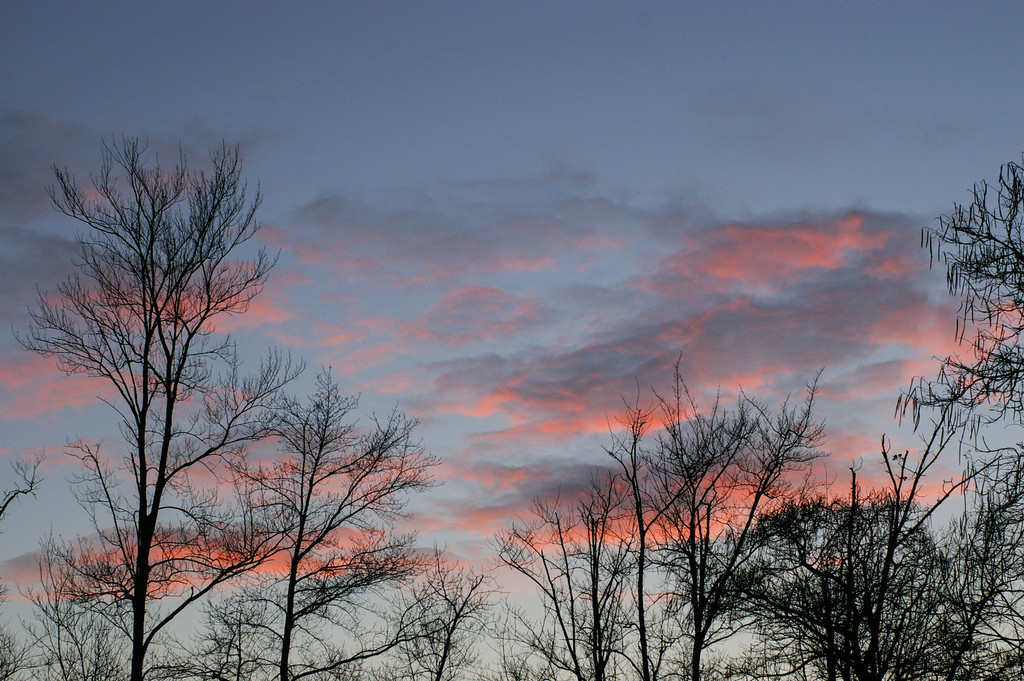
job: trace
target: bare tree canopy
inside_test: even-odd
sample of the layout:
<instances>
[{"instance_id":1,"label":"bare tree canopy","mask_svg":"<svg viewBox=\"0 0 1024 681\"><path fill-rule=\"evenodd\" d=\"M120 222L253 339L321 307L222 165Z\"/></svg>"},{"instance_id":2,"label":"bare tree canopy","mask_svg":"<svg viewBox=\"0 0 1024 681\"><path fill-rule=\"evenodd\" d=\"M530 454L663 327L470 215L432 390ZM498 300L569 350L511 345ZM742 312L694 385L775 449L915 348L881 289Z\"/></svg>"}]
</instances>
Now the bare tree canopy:
<instances>
[{"instance_id":1,"label":"bare tree canopy","mask_svg":"<svg viewBox=\"0 0 1024 681\"><path fill-rule=\"evenodd\" d=\"M542 615L539 621L524 612L511 611L512 620L505 636L515 640L523 649L511 654L537 658L553 678L569 678L578 681L606 681L617 677L628 628L628 580L632 568L631 537L620 533L628 512L622 488L616 476L596 474L591 484L578 499L551 502L535 501L530 522L517 523L496 537L498 556L502 563L529 580L539 593Z\"/></svg>"},{"instance_id":2,"label":"bare tree canopy","mask_svg":"<svg viewBox=\"0 0 1024 681\"><path fill-rule=\"evenodd\" d=\"M411 612L412 634L397 647L393 663L385 670L388 681L455 681L470 674L478 661L475 644L487 630L489 609L492 605L493 588L486 574L461 567L446 559L442 551L435 549L429 566L413 588L407 591L408 608Z\"/></svg>"},{"instance_id":3,"label":"bare tree canopy","mask_svg":"<svg viewBox=\"0 0 1024 681\"><path fill-rule=\"evenodd\" d=\"M220 583L258 563L266 555L265 537L212 489L200 486L192 472L218 470L222 459L241 454L246 444L267 434L273 426L269 411L280 388L294 373L285 359L272 353L256 375L242 378L233 342L215 333L218 320L244 312L262 288L275 260L259 248L246 260L236 259L258 230L259 191L249 198L237 149L225 145L210 154L211 170L191 170L183 153L172 170L151 161L139 140L129 139L104 145L102 166L90 189L82 188L66 170L55 169L57 185L49 190L55 208L85 225L77 240L81 248L76 272L51 294L41 293L24 346L56 361L62 371L105 378L115 394L105 400L115 411L124 443L110 457L99 445L83 439L70 444L83 466L78 499L92 517L98 536L58 548L75 577L68 586L77 598L106 603L106 614L131 640L131 680L142 681L146 655L155 638L175 616Z\"/></svg>"},{"instance_id":4,"label":"bare tree canopy","mask_svg":"<svg viewBox=\"0 0 1024 681\"><path fill-rule=\"evenodd\" d=\"M534 503L532 523L517 523L496 537L500 561L531 581L539 593L544 615L540 623L513 611L510 636L552 673L575 679L610 679L630 675L643 681L679 677L700 681L707 673L707 651L746 627L738 581L762 545L755 529L758 516L796 495L810 464L819 457L823 426L813 417L814 384L803 403L792 407L786 400L775 411L744 394L732 411L716 403L703 410L688 392L676 364L670 398L655 397L651 408L628 402L621 429L607 450L617 466L598 475L578 500ZM662 417L653 444L644 444L658 411ZM506 671L520 668L506 661Z\"/></svg>"},{"instance_id":5,"label":"bare tree canopy","mask_svg":"<svg viewBox=\"0 0 1024 681\"><path fill-rule=\"evenodd\" d=\"M661 560L673 585L676 606L685 623L680 632L689 645L687 677L692 681L704 679L704 657L707 650L731 637L748 623L740 616L742 599L736 581L761 545L754 530L758 516L802 492L793 486L803 484L810 463L823 455L819 448L825 431L813 413L816 382L809 385L804 403L792 406L787 399L775 410L748 396L741 395L734 410L723 408L717 400L707 410L700 407L687 390L676 367L671 398L663 400L664 428L657 447L658 472L666 509L660 527L663 538L660 548Z\"/></svg>"},{"instance_id":6,"label":"bare tree canopy","mask_svg":"<svg viewBox=\"0 0 1024 681\"><path fill-rule=\"evenodd\" d=\"M932 499L924 478L934 472L944 441L935 438L922 454L881 452L888 484L864 493L853 474L849 495L818 495L794 500L760 518L757 530L765 538L744 582L745 606L757 622L758 642L748 673L751 678L814 679L853 681L943 680L1000 678L1021 662L1021 589L1024 584L1024 490L1019 459L945 483ZM973 488L963 511L945 530L933 519L950 495Z\"/></svg>"},{"instance_id":7,"label":"bare tree canopy","mask_svg":"<svg viewBox=\"0 0 1024 681\"><path fill-rule=\"evenodd\" d=\"M932 259L946 265L948 291L960 300L960 314L956 332L957 340L966 346L964 354L953 354L943 360L937 380L920 380L909 393L909 406L920 408L954 403L962 408L948 414L961 420L990 421L1007 412L1019 419L1024 413L1024 351L1021 344L1024 329L1024 166L1011 162L1002 166L995 184L982 181L974 186L970 204L955 204L951 213L940 217L938 227L924 230L923 239ZM978 407L984 404L992 406L995 412L983 413Z\"/></svg>"},{"instance_id":8,"label":"bare tree canopy","mask_svg":"<svg viewBox=\"0 0 1024 681\"><path fill-rule=\"evenodd\" d=\"M266 622L260 629L265 657L272 650L277 679L291 681L336 672L356 662L383 654L414 634L408 611L377 633L359 620L369 614L371 598L386 586L401 583L422 569L422 561L413 549L413 536L394 532L394 521L404 516L409 494L431 487L430 469L437 461L412 438L416 422L395 409L382 418L371 418L369 427L360 430L354 416L359 401L343 394L329 370L319 374L314 392L304 401L286 397L279 401L275 433L281 444L280 454L269 466L240 466L240 473L267 529L272 531L282 559L266 569L266 579L246 589L241 598L266 611Z\"/></svg>"}]
</instances>

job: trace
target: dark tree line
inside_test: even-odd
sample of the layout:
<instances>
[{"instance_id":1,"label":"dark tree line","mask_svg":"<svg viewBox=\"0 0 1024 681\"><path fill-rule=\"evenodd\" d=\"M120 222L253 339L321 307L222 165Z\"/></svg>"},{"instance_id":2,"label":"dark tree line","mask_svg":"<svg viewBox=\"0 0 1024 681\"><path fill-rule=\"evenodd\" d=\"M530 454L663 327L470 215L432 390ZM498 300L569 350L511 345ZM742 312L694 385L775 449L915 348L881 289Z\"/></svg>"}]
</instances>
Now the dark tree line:
<instances>
[{"instance_id":1,"label":"dark tree line","mask_svg":"<svg viewBox=\"0 0 1024 681\"><path fill-rule=\"evenodd\" d=\"M500 560L535 584L542 608L540 617L514 611L506 630L502 679L645 679L786 679L806 681L863 681L1000 679L1019 676L1024 670L1024 465L1016 448L986 454L949 478L937 471L951 460L962 431L939 419L916 450L895 451L883 440L877 463L883 484L864 490L854 469L846 488L839 481L811 484L803 474L820 454L815 447L823 431L812 415L813 392L797 409L785 404L772 411L744 397L734 409L689 410L684 420L662 402L662 422L650 448L642 443L652 412L634 408L626 422L634 427L611 451L615 462L576 500L534 505L533 520L517 524L497 537Z\"/></svg>"},{"instance_id":2,"label":"dark tree line","mask_svg":"<svg viewBox=\"0 0 1024 681\"><path fill-rule=\"evenodd\" d=\"M676 366L671 397L658 399L655 407L628 406L624 432L608 451L614 465L574 504L537 504L533 524L517 525L498 537L498 553L503 562L535 583L541 592L545 616L540 622L517 616L519 640L547 673L565 672L573 679L704 679L710 651L750 625L739 609L745 601L740 579L767 542L758 530L758 518L776 508L817 457L823 427L813 419L814 386L801 406L781 405L776 411L744 395L732 410L716 402L704 411L689 394ZM660 414L660 427L650 446L645 440Z\"/></svg>"},{"instance_id":3,"label":"dark tree line","mask_svg":"<svg viewBox=\"0 0 1024 681\"><path fill-rule=\"evenodd\" d=\"M173 170L152 163L137 139L105 145L103 166L87 191L62 169L50 196L58 210L80 222L78 271L36 305L24 346L56 360L61 370L104 378L123 440L113 446L75 438L68 449L82 464L75 495L95 527L89 538L49 537L42 542L39 588L27 594L35 610L20 635L0 629L0 680L327 679L546 681L785 679L795 681L991 680L1024 676L1024 461L1019 446L989 446L988 428L1016 423L1024 414L1024 238L1024 167L1012 163L925 234L925 244L947 270L950 292L961 299L960 352L943 360L936 379L917 381L898 403L921 435L916 447L898 450L884 437L878 452L837 479L821 476L826 431L814 412L817 378L802 397L771 405L748 395L702 404L688 391L677 362L667 390L628 403L586 488L534 503L528 515L495 536L493 576L465 569L396 530L411 494L431 488L434 458L415 438L416 422L399 411L359 417L357 398L345 395L327 368L304 399L287 393L303 366L272 349L254 374L244 375L233 341L217 332L218 322L245 312L263 287L276 258L253 245L260 192L248 193L237 149L224 146L211 154L209 171L192 170L182 153ZM0 516L39 486L39 461L15 464L15 483L0 495ZM520 576L536 593L532 605L497 607L502 574ZM184 612L203 624L189 632L179 627Z\"/></svg>"}]
</instances>

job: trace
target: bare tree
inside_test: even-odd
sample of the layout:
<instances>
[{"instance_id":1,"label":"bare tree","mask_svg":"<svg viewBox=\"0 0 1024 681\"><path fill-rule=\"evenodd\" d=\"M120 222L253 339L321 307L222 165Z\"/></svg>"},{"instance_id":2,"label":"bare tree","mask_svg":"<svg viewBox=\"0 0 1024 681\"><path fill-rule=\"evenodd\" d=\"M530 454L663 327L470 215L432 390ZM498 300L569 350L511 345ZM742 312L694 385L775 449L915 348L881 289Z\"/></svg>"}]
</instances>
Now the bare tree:
<instances>
[{"instance_id":1,"label":"bare tree","mask_svg":"<svg viewBox=\"0 0 1024 681\"><path fill-rule=\"evenodd\" d=\"M77 273L61 284L54 295L41 294L24 346L56 361L67 374L84 374L105 379L114 393L104 401L116 411L124 445L109 459L99 444L77 439L70 447L85 467L78 488L79 501L91 515L97 531L96 541L82 540L63 556L75 573L74 597L106 602L110 619L120 623L131 642L131 681L143 680L147 655L157 637L176 616L226 580L253 567L267 554L259 530L226 507L214 488L201 486L195 473L221 475L223 458L240 455L246 444L266 435L273 423L267 415L279 389L293 374L286 360L272 353L255 377L242 378L233 342L214 333L218 320L244 312L263 286L274 260L258 248L248 261L234 259L260 227L255 217L260 194L249 201L237 149L224 146L211 154L211 172L189 170L183 153L173 170L150 164L138 139L104 145L103 164L88 192L65 170L55 170L58 185L49 191L55 208L86 226L77 239L81 247Z\"/></svg>"},{"instance_id":2,"label":"bare tree","mask_svg":"<svg viewBox=\"0 0 1024 681\"><path fill-rule=\"evenodd\" d=\"M499 559L507 566L528 579L540 593L543 618L539 623L523 613L512 612L513 623L508 634L526 649L519 654L539 657L552 674L565 674L578 681L606 681L617 677L617 658L621 653L628 626L627 608L628 582L633 559L632 537L621 533L628 520L629 509L626 505L625 490L617 475L598 475L580 498L567 503L534 501L534 522L518 523L496 537ZM509 669L526 669L521 665L505 665Z\"/></svg>"},{"instance_id":3,"label":"bare tree","mask_svg":"<svg viewBox=\"0 0 1024 681\"><path fill-rule=\"evenodd\" d=\"M941 666L937 666L941 678L947 681L962 679L1003 678L1024 672L1024 461L1016 449L1011 449L975 478L976 489L971 493L964 514L952 523L943 541L948 560L944 562L942 579Z\"/></svg>"},{"instance_id":4,"label":"bare tree","mask_svg":"<svg viewBox=\"0 0 1024 681\"><path fill-rule=\"evenodd\" d=\"M949 617L957 624L948 631L947 649L955 652L945 677L952 678L989 657L988 673L999 667L1024 664L1020 643L1021 620L1014 582L1018 579L1020 547L1016 484L1020 448L990 448L986 441L987 426L1011 419L1019 425L1024 415L1024 313L1024 169L1020 163L1004 163L994 184L984 180L974 185L969 203L955 203L950 214L940 217L938 227L922 231L923 245L928 248L932 263L939 261L946 267L949 294L961 299L955 337L962 349L943 359L936 379L918 378L900 399L898 413L911 413L916 427L927 409L937 409L946 429L962 431L976 461L982 462L977 481L981 489L973 497L976 506L962 517L946 539L952 553L949 578L951 591L957 594Z\"/></svg>"},{"instance_id":5,"label":"bare tree","mask_svg":"<svg viewBox=\"0 0 1024 681\"><path fill-rule=\"evenodd\" d=\"M13 486L0 492L0 521L11 506L21 496L34 495L42 479L38 471L43 459L41 454L30 460L18 459L11 464L16 480ZM29 649L0 622L0 681L12 681L29 667ZM0 584L0 603L8 594L6 585Z\"/></svg>"},{"instance_id":6,"label":"bare tree","mask_svg":"<svg viewBox=\"0 0 1024 681\"><path fill-rule=\"evenodd\" d=\"M193 646L176 651L176 655L163 666L166 677L178 681L185 679L224 681L270 681L278 676L277 651L267 646L267 629L273 627L275 614L264 600L247 598L244 589L241 593L210 603L206 609L206 626L197 632Z\"/></svg>"},{"instance_id":7,"label":"bare tree","mask_svg":"<svg viewBox=\"0 0 1024 681\"><path fill-rule=\"evenodd\" d=\"M382 588L400 583L419 572L423 563L412 548L413 536L396 534L393 522L404 515L409 494L431 486L430 470L437 460L412 439L416 421L395 410L382 419L374 418L370 429L360 433L353 418L358 399L344 395L328 370L318 375L316 389L306 402L284 398L279 405L279 421L275 432L281 443L281 454L270 466L242 468L241 472L248 482L251 496L266 513L266 525L276 531L282 558L264 570L273 583L249 589L241 596L273 613L263 630L267 650L275 651L276 678L288 681L342 672L352 664L381 655L413 636L410 611L397 612L382 632L369 626L370 614L382 608L372 599ZM348 635L337 642L327 633L333 629Z\"/></svg>"},{"instance_id":8,"label":"bare tree","mask_svg":"<svg viewBox=\"0 0 1024 681\"><path fill-rule=\"evenodd\" d=\"M124 678L129 669L129 656L125 640L107 618L101 608L95 608L93 601L81 599L75 584L77 577L63 559L65 549L56 538L50 537L42 542L39 564L41 591L28 593L34 608L35 620L28 625L28 631L36 656L36 677L50 681L113 681Z\"/></svg>"},{"instance_id":9,"label":"bare tree","mask_svg":"<svg viewBox=\"0 0 1024 681\"><path fill-rule=\"evenodd\" d=\"M0 628L0 681L13 681L30 666L28 649L12 634L4 628Z\"/></svg>"},{"instance_id":10,"label":"bare tree","mask_svg":"<svg viewBox=\"0 0 1024 681\"><path fill-rule=\"evenodd\" d=\"M792 677L813 670L812 678L832 680L901 679L924 679L941 650L936 628L942 616L939 606L942 555L933 535L923 526L904 536L891 564L887 562L890 521L896 514L890 499L874 494L864 497L856 489L848 499L832 500L816 499L793 505L764 520L774 526L771 567L760 575L763 582L752 584L751 608L758 613L758 634L776 666L776 675Z\"/></svg>"},{"instance_id":11,"label":"bare tree","mask_svg":"<svg viewBox=\"0 0 1024 681\"><path fill-rule=\"evenodd\" d=\"M488 626L487 618L493 591L486 575L455 566L446 559L441 551L435 549L430 566L419 582L409 591L408 599L414 625L411 637L397 647L397 661L392 670L393 678L408 681L452 681L476 664L475 643Z\"/></svg>"},{"instance_id":12,"label":"bare tree","mask_svg":"<svg viewBox=\"0 0 1024 681\"><path fill-rule=\"evenodd\" d=\"M659 550L663 567L675 582L674 598L684 623L680 632L689 645L687 675L693 681L704 678L704 654L709 648L733 636L748 622L736 616L743 597L735 582L760 547L754 532L757 517L793 494L792 484L821 453L817 449L823 435L823 426L813 418L814 384L810 385L803 405L791 406L786 401L775 411L749 397L742 395L733 411L722 408L717 400L708 411L702 411L687 390L676 366L672 397L662 400L664 426L657 449L663 495L670 501L659 525L663 539Z\"/></svg>"},{"instance_id":13,"label":"bare tree","mask_svg":"<svg viewBox=\"0 0 1024 681\"><path fill-rule=\"evenodd\" d=\"M991 549L962 546L957 532L944 539L931 522L950 497L967 489L989 467L975 468L945 481L930 499L926 478L938 468L942 454L959 431L940 416L918 452L894 452L883 438L881 455L886 485L864 494L853 477L849 496L836 498L810 497L786 505L765 515L760 522L761 552L752 566L745 588L748 606L758 616L760 634L782 663L777 675L805 679L807 668L815 671L813 678L850 681L980 678L964 673L970 661L967 652L978 650L977 621L969 622L982 603L957 594L977 573L971 561L957 563L955 554L964 549L989 553Z\"/></svg>"},{"instance_id":14,"label":"bare tree","mask_svg":"<svg viewBox=\"0 0 1024 681\"><path fill-rule=\"evenodd\" d=\"M648 681L668 677L706 678L707 649L731 637L750 622L741 616L742 594L739 582L760 545L754 529L757 515L781 504L818 456L823 427L813 419L814 384L802 405L790 406L787 400L775 411L744 395L732 412L717 403L703 412L687 391L676 363L671 399L655 396L662 418L653 446L644 445L657 411L628 401L625 414L608 450L617 469L597 479L575 504L534 503L534 523L516 525L498 536L498 555L505 564L529 579L539 590L545 615L540 623L518 616L518 642L553 671L544 672L524 664L505 664L505 675L566 673L576 679L610 679L629 674Z\"/></svg>"},{"instance_id":15,"label":"bare tree","mask_svg":"<svg viewBox=\"0 0 1024 681\"><path fill-rule=\"evenodd\" d=\"M624 514L620 531L630 535L631 563L630 575L632 606L629 617L627 636L620 653L642 681L652 681L659 678L665 668L676 665L677 661L672 659L682 637L675 607L667 588L666 575L659 558L662 535L661 527L672 504L672 496L666 494L660 484L658 455L644 441L656 423L656 408L643 406L639 398L631 402L625 401L625 411L619 422L621 430L612 432L612 444L606 451L618 465L620 478L624 491Z\"/></svg>"}]
</instances>

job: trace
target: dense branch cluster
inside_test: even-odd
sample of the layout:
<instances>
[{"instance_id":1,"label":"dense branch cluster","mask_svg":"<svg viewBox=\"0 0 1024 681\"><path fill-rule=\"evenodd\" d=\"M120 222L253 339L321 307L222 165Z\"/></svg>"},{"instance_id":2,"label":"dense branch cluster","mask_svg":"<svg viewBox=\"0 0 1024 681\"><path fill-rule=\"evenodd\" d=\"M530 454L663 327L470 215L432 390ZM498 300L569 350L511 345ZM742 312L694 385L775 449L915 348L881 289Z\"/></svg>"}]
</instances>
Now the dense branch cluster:
<instances>
[{"instance_id":1,"label":"dense branch cluster","mask_svg":"<svg viewBox=\"0 0 1024 681\"><path fill-rule=\"evenodd\" d=\"M491 565L471 570L400 530L411 495L431 489L436 458L415 438L417 422L398 410L360 418L358 398L346 395L327 368L304 399L286 392L303 367L272 350L253 375L244 375L234 344L216 328L228 316L244 313L263 287L276 258L252 245L260 196L248 197L237 149L223 146L211 155L209 172L190 170L183 153L173 170L151 164L137 139L106 145L102 169L87 190L60 169L50 198L60 211L83 224L77 273L37 302L24 346L54 360L63 371L104 378L123 441L114 447L77 439L68 448L82 465L74 493L94 525L88 537L46 537L41 544L38 587L26 593L34 612L20 632L0 627L0 681L202 680L559 681L713 681L767 679L798 681L949 681L1024 678L1024 457L1019 447L987 447L985 428L1012 425L1024 412L1024 166L1007 164L994 188L984 184L926 235L926 244L947 266L949 290L963 301L957 338L968 338L962 353L945 358L935 380L920 379L899 401L913 413L921 441L915 449L898 450L883 436L876 463L855 464L847 480L823 475L825 427L815 415L816 377L802 398L771 405L748 395L702 404L688 391L677 361L666 391L627 402L585 485L566 484L556 498L537 499L525 516L495 535ZM38 491L42 459L15 462L13 482L0 493L0 518ZM526 584L511 595L502 584Z\"/></svg>"}]
</instances>

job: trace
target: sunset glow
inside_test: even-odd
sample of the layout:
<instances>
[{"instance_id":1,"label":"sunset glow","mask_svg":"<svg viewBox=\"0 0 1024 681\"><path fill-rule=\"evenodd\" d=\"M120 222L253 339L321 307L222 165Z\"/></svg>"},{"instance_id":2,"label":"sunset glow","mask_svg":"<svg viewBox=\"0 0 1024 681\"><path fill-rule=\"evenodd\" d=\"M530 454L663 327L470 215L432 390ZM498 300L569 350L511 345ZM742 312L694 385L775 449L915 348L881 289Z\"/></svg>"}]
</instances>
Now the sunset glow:
<instances>
[{"instance_id":1,"label":"sunset glow","mask_svg":"<svg viewBox=\"0 0 1024 681\"><path fill-rule=\"evenodd\" d=\"M228 333L250 373L271 348L306 369L286 390L304 396L323 367L359 402L357 433L396 407L415 421L415 442L441 463L430 471L437 485L416 494L395 526L425 552L435 545L481 569L494 566L494 536L530 516L531 502L575 498L612 462L607 452L629 405L654 410L671 389L674 363L698 405L732 405L744 394L773 406L800 398L819 372L815 409L826 428L814 474L842 488L853 468L864 485L885 482L877 462L883 434L901 451L920 446L907 420L894 417L898 395L918 377L935 375L940 358L966 349L956 341L959 302L947 293L943 261L930 262L920 233L1024 147L1019 77L1022 4L997 1L976 9L931 3L617 3L341 3L319 8L229 2L169 12L156 4L51 6L16 2L0 13L0 487L6 489L13 461L45 453L43 486L11 507L0 528L0 584L36 589L40 538L89 536L93 529L72 492L81 470L69 442L99 443L119 476L124 441L110 383L91 375L64 376L53 358L24 350L31 306L77 271L81 225L54 210L48 193L59 167L87 188L100 169L102 143L137 136L147 144L147 158L171 169L182 151L196 170L209 168L209 150L238 143L250 200L259 188L261 229L231 257L250 258L262 247L277 261L258 297L209 323L214 338ZM226 495L225 478L210 468L197 479ZM251 457L268 462L282 443L266 440ZM284 573L284 558L276 555L263 572Z\"/></svg>"}]
</instances>

